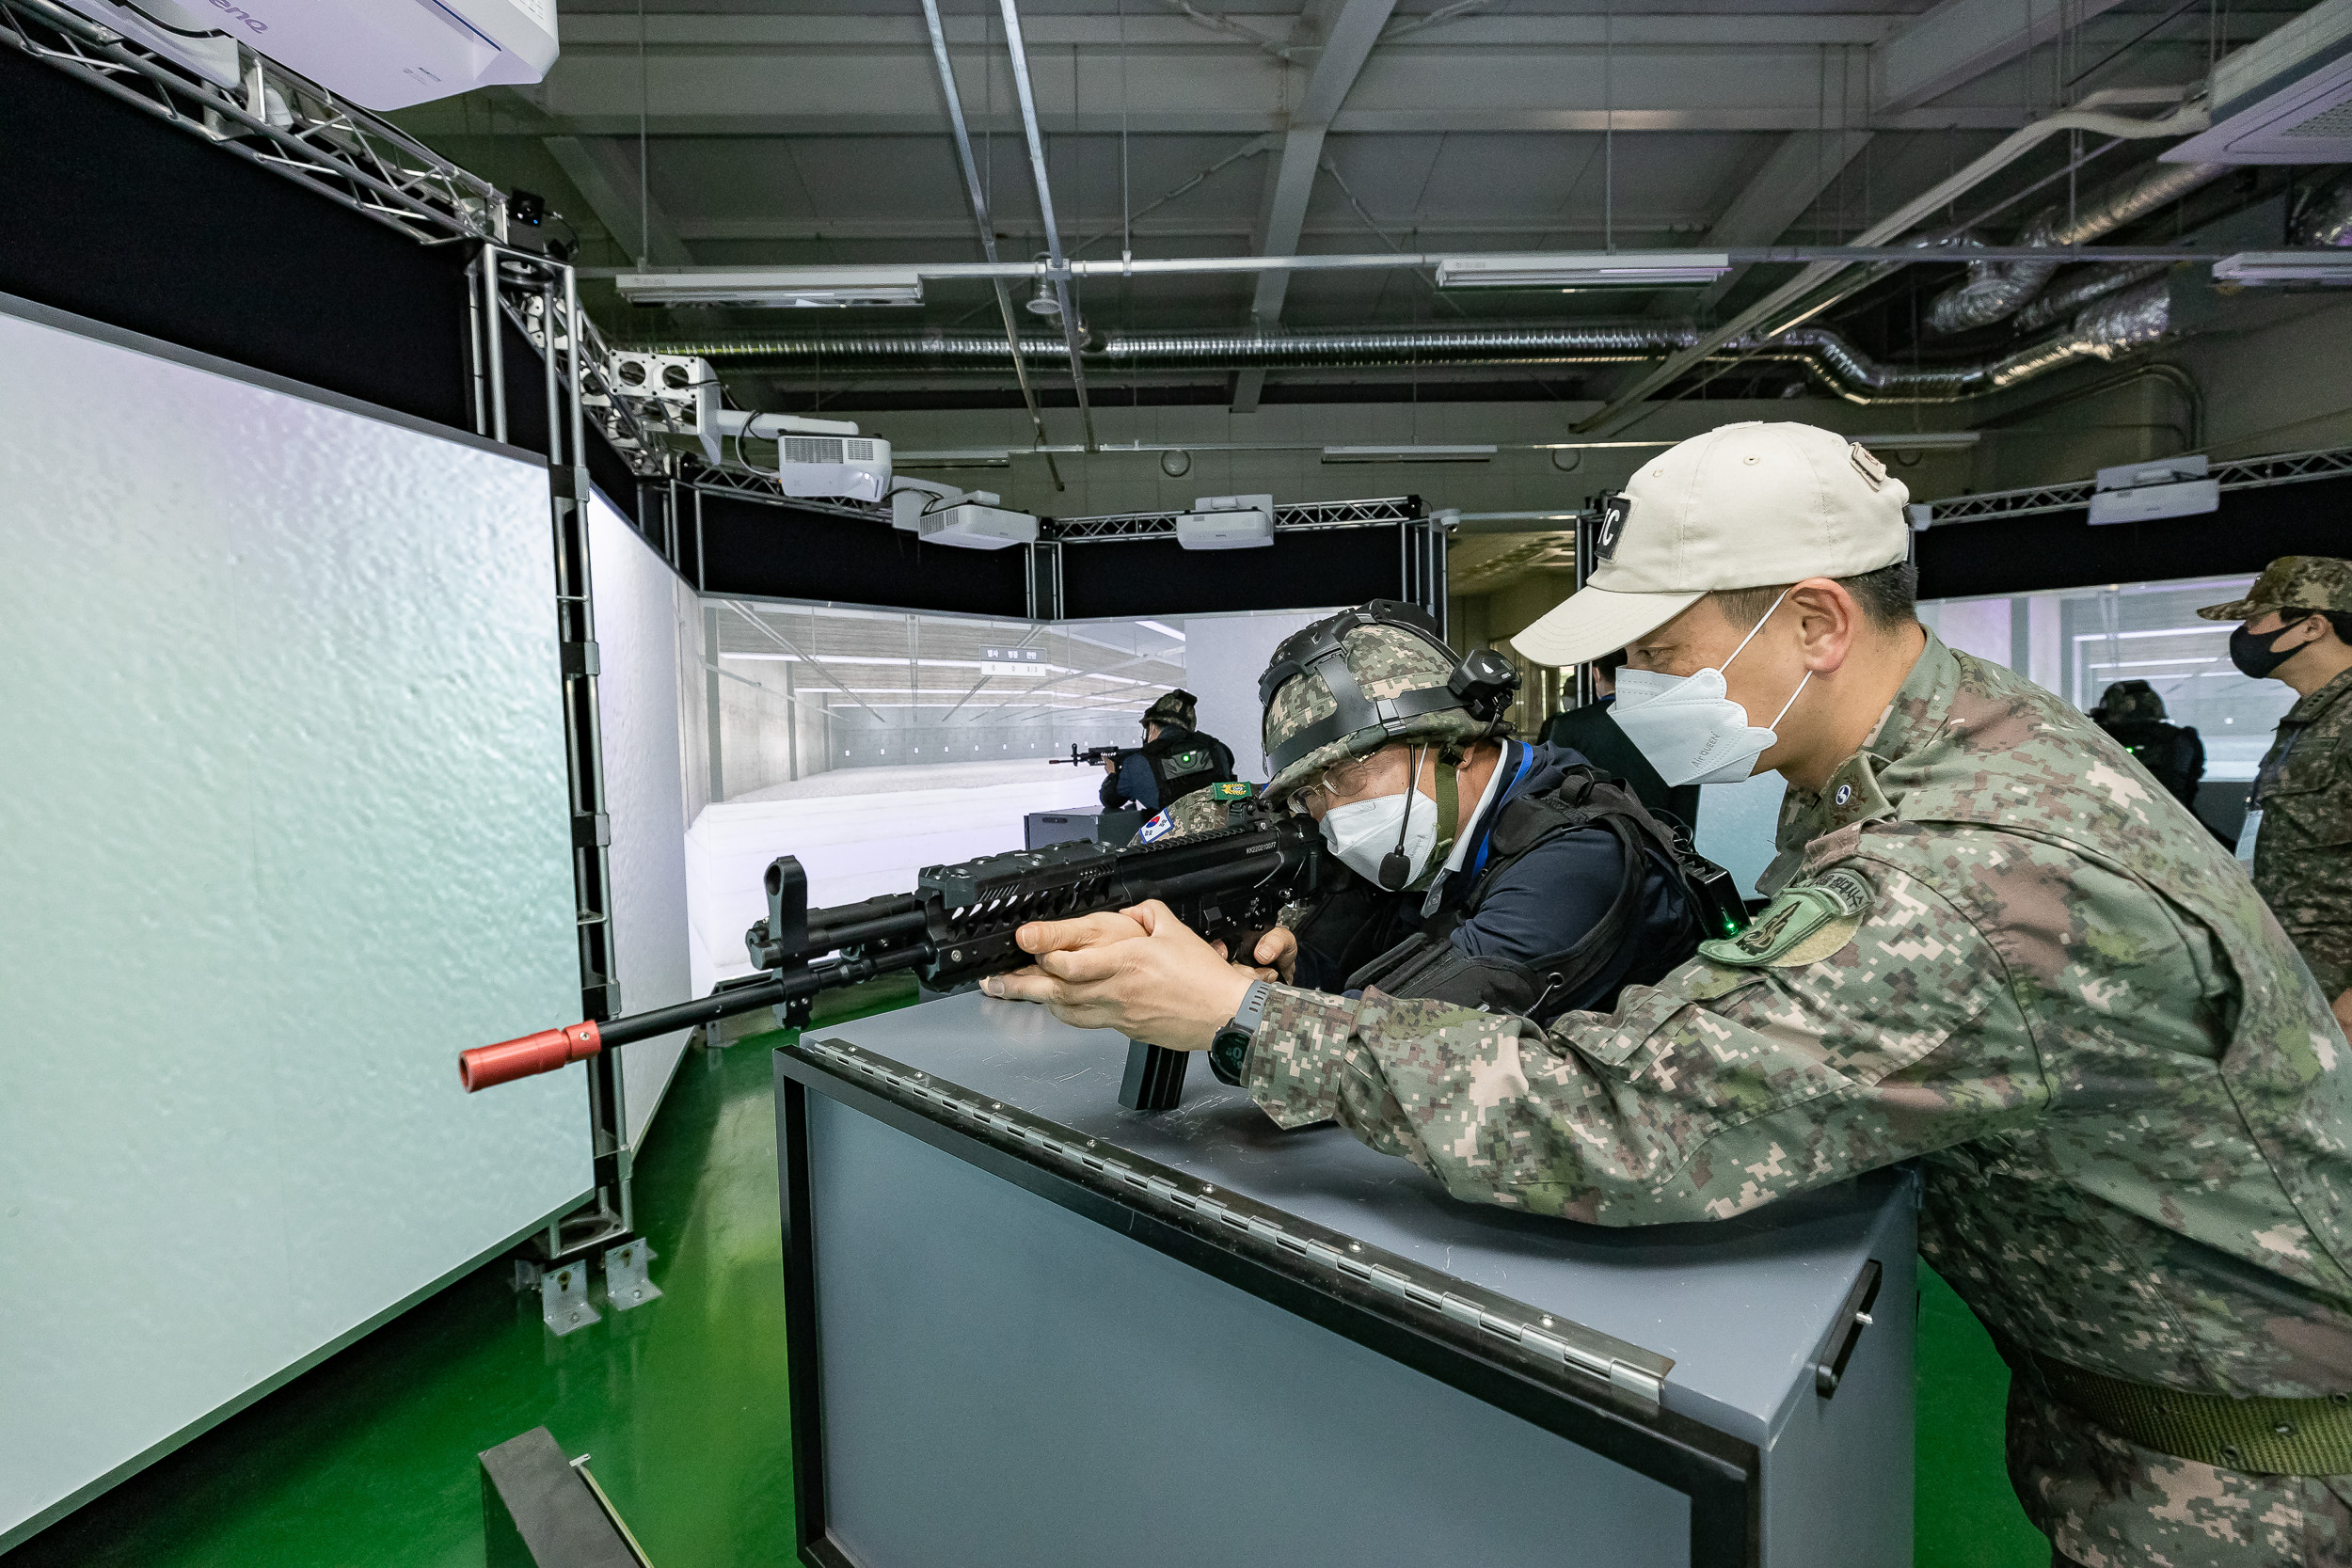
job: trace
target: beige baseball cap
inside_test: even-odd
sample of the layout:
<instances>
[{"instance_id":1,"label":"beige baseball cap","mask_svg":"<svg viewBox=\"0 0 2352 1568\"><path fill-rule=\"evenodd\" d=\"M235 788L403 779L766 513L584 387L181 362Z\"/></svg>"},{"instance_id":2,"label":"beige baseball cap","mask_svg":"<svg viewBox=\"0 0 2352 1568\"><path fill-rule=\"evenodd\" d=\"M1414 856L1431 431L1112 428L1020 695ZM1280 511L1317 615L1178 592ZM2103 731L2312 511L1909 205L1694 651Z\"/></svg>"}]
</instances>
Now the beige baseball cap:
<instances>
[{"instance_id":1,"label":"beige baseball cap","mask_svg":"<svg viewBox=\"0 0 2352 1568\"><path fill-rule=\"evenodd\" d=\"M1512 638L1513 647L1534 661L1557 666L1585 662L1657 629L1710 591L1784 584L1813 577L1850 578L1903 561L1910 547L1906 489L1867 449L1836 433L1799 423L1749 421L1724 426L1678 444L1645 464L1619 494L1606 498L1585 587Z\"/></svg>"}]
</instances>

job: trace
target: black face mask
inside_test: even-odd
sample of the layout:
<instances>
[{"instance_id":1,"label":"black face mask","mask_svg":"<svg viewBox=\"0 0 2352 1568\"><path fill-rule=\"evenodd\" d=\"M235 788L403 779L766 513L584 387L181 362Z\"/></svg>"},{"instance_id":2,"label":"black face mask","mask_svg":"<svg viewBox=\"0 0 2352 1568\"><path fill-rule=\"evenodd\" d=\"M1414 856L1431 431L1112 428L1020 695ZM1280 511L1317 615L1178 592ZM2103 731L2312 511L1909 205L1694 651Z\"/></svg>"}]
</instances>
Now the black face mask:
<instances>
[{"instance_id":1,"label":"black face mask","mask_svg":"<svg viewBox=\"0 0 2352 1568\"><path fill-rule=\"evenodd\" d=\"M2242 626L2230 635L2229 656L2233 665L2250 679L2269 678L2281 664L2302 650L2303 643L2281 652L2275 647L2277 639L2296 627L2290 626L2269 634L2254 634Z\"/></svg>"}]
</instances>

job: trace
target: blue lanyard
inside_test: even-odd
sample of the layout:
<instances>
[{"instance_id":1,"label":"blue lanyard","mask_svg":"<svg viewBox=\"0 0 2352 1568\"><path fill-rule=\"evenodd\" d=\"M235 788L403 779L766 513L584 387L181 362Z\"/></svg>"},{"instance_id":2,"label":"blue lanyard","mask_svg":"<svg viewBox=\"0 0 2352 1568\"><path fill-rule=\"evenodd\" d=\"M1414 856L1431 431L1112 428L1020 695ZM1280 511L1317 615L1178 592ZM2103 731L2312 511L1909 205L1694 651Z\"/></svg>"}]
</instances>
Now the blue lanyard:
<instances>
[{"instance_id":1,"label":"blue lanyard","mask_svg":"<svg viewBox=\"0 0 2352 1568\"><path fill-rule=\"evenodd\" d=\"M1516 790L1532 765L1533 748L1522 744L1520 760L1513 778L1503 791L1497 797L1496 804L1498 811ZM1469 869L1473 879L1482 873L1491 846L1492 827L1490 822L1482 837L1473 863Z\"/></svg>"}]
</instances>

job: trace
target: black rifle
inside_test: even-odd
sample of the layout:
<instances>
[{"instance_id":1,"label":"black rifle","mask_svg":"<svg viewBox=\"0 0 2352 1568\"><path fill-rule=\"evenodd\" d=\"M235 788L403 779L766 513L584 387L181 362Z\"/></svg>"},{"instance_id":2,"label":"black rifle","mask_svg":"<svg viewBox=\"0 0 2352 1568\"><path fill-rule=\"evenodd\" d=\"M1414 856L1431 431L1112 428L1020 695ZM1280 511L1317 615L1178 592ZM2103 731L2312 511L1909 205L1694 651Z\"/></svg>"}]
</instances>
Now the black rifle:
<instances>
[{"instance_id":1,"label":"black rifle","mask_svg":"<svg viewBox=\"0 0 2352 1568\"><path fill-rule=\"evenodd\" d=\"M765 976L695 1001L608 1021L592 1021L462 1053L460 1080L469 1091L554 1069L604 1050L775 1005L787 1026L804 1026L818 990L904 970L941 990L1029 964L1014 935L1027 921L1073 918L1159 898L1188 927L1246 962L1284 905L1319 895L1334 873L1318 829L1311 821L1252 804L1231 826L1155 844L1116 847L1077 841L923 869L916 891L831 909L809 910L804 871L793 856L775 859L765 873L770 913L746 932L747 950ZM1189 1054L1134 1042L1120 1101L1136 1110L1166 1110L1177 1104Z\"/></svg>"},{"instance_id":2,"label":"black rifle","mask_svg":"<svg viewBox=\"0 0 2352 1568\"><path fill-rule=\"evenodd\" d=\"M1122 751L1134 749L1115 746L1104 746L1088 749L1082 752L1073 741L1070 749L1071 753L1067 758L1054 757L1047 759L1050 764L1059 765L1065 763L1075 766L1097 767L1107 761L1114 761Z\"/></svg>"}]
</instances>

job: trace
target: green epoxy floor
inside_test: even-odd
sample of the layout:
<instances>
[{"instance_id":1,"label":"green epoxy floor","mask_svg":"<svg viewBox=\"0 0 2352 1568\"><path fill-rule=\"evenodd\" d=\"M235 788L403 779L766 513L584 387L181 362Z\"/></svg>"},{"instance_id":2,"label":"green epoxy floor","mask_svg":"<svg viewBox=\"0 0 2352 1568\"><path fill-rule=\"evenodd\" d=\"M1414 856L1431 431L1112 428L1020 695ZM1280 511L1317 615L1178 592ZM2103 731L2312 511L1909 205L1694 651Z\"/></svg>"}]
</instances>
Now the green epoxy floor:
<instances>
[{"instance_id":1,"label":"green epoxy floor","mask_svg":"<svg viewBox=\"0 0 2352 1568\"><path fill-rule=\"evenodd\" d=\"M535 1295L516 1296L502 1260L470 1275L1 1559L0 1568L471 1568L483 1563L477 1451L544 1423L568 1453L590 1452L595 1472L658 1568L770 1568L793 1562L770 1046L776 1037L754 1037L723 1051L686 1053L637 1171L637 1214L659 1256L652 1271L663 1299L558 1339L543 1330ZM1921 1269L1915 1568L2046 1568L2049 1549L2019 1512L2002 1469L1999 1433L2008 1375L1982 1330L1940 1278ZM897 979L820 997L816 1021L834 1022L912 1002L912 984Z\"/></svg>"}]
</instances>

